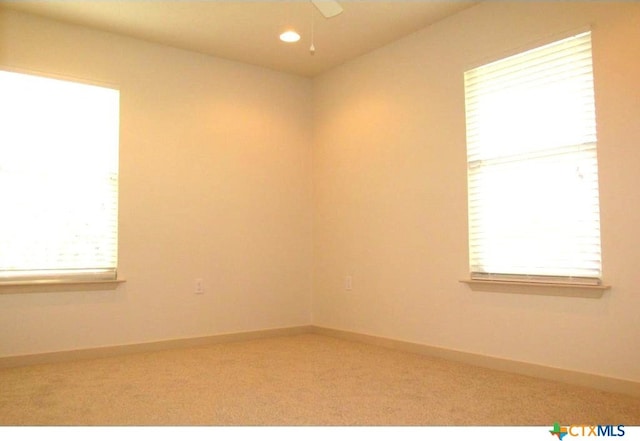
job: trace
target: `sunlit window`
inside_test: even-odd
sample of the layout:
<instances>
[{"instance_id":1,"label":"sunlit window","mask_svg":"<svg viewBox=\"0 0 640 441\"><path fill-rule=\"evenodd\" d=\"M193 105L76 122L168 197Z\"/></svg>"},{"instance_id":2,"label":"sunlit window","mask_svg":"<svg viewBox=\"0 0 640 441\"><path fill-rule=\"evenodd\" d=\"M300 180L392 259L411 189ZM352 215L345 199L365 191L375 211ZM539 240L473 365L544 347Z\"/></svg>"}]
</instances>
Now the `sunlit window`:
<instances>
[{"instance_id":1,"label":"sunlit window","mask_svg":"<svg viewBox=\"0 0 640 441\"><path fill-rule=\"evenodd\" d=\"M0 281L90 279L115 279L117 266L118 224L118 156L119 134L119 90L80 83L0 70L0 199L2 210L0 217Z\"/></svg>"},{"instance_id":2,"label":"sunlit window","mask_svg":"<svg viewBox=\"0 0 640 441\"><path fill-rule=\"evenodd\" d=\"M470 269L472 278L554 281L599 284L601 275L600 232L596 124L590 31L473 69L465 73L467 128Z\"/></svg>"}]
</instances>

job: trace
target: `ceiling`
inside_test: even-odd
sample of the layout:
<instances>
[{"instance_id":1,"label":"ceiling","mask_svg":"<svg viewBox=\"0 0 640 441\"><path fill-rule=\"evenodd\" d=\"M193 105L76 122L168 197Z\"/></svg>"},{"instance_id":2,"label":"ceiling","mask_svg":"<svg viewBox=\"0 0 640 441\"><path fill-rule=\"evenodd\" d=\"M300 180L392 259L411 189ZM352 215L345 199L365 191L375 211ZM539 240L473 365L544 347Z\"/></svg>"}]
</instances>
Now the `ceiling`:
<instances>
[{"instance_id":1,"label":"ceiling","mask_svg":"<svg viewBox=\"0 0 640 441\"><path fill-rule=\"evenodd\" d=\"M288 1L262 1L224 0L220 1L98 0L0 0L1 6L158 43L304 76L311 77L407 35L471 6L478 2L457 0L369 1L341 0L344 11L340 15L326 20L308 0ZM297 43L283 43L277 37L286 28L295 28L303 38ZM312 56L310 51L312 27L316 52Z\"/></svg>"}]
</instances>

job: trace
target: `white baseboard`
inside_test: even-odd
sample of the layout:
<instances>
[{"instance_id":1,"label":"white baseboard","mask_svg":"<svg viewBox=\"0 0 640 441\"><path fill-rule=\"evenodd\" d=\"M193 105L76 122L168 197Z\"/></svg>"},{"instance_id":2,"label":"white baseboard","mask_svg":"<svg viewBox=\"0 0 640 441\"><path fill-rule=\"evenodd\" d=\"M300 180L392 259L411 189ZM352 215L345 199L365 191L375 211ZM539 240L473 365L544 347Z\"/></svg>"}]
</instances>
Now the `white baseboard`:
<instances>
[{"instance_id":1,"label":"white baseboard","mask_svg":"<svg viewBox=\"0 0 640 441\"><path fill-rule=\"evenodd\" d=\"M0 368L16 367L30 365L92 359L162 350L186 348L205 345L274 337L297 335L313 332L312 326L296 326L298 327L281 328L223 334L209 336L177 339L122 345L62 351L14 356L0 357Z\"/></svg>"},{"instance_id":2,"label":"white baseboard","mask_svg":"<svg viewBox=\"0 0 640 441\"><path fill-rule=\"evenodd\" d=\"M640 397L640 383L632 381L518 361L459 351L354 332L319 326L300 326L233 333L123 345L3 357L0 357L0 368L4 368L92 359L153 351L185 348L205 345L312 333L348 340L455 361L477 366L539 378L598 389L605 391Z\"/></svg>"},{"instance_id":3,"label":"white baseboard","mask_svg":"<svg viewBox=\"0 0 640 441\"><path fill-rule=\"evenodd\" d=\"M312 332L323 335L375 345L397 350L415 353L497 370L576 385L617 393L640 397L640 383L632 381L582 372L568 370L547 366L471 353L386 338L353 332L318 326L312 326Z\"/></svg>"}]
</instances>

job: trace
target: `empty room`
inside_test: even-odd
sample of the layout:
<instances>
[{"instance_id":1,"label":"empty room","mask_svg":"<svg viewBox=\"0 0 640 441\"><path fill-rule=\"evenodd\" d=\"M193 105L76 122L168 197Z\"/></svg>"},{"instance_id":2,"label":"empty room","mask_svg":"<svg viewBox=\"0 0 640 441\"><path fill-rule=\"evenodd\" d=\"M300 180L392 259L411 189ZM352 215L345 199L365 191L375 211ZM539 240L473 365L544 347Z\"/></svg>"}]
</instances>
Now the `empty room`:
<instances>
[{"instance_id":1,"label":"empty room","mask_svg":"<svg viewBox=\"0 0 640 441\"><path fill-rule=\"evenodd\" d=\"M576 427L596 426L609 436L624 435L627 426L640 425L640 233L640 2L400 1L204 1L51 1L0 1L0 426L546 426L539 436L577 436ZM284 31L296 31L292 42L279 39Z\"/></svg>"}]
</instances>

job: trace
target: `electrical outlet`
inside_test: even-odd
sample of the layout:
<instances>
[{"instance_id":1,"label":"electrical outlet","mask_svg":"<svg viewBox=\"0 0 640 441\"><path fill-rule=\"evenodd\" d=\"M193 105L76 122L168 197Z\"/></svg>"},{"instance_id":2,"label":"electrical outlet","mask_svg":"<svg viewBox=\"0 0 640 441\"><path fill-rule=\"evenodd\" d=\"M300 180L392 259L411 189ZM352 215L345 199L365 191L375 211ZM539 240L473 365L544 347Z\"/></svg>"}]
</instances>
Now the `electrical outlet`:
<instances>
[{"instance_id":1,"label":"electrical outlet","mask_svg":"<svg viewBox=\"0 0 640 441\"><path fill-rule=\"evenodd\" d=\"M351 291L353 288L353 280L351 275L349 275L345 277L345 281L344 286L345 286L345 290Z\"/></svg>"},{"instance_id":2,"label":"electrical outlet","mask_svg":"<svg viewBox=\"0 0 640 441\"><path fill-rule=\"evenodd\" d=\"M196 280L195 278L194 289L194 293L199 295L204 294L204 283L202 278L197 278Z\"/></svg>"}]
</instances>

